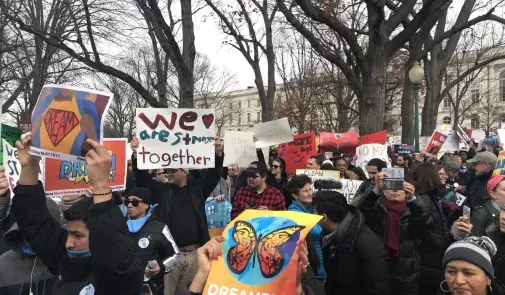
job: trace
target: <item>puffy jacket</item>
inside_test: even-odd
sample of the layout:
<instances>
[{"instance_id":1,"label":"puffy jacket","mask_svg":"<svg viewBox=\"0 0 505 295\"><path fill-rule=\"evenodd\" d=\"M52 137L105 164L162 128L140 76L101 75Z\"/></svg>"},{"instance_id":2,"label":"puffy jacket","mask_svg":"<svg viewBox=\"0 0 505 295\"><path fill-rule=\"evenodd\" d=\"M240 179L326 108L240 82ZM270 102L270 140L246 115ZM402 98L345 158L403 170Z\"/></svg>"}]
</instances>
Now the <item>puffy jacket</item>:
<instances>
[{"instance_id":1,"label":"puffy jacket","mask_svg":"<svg viewBox=\"0 0 505 295\"><path fill-rule=\"evenodd\" d=\"M361 212L353 206L349 206L349 211L347 215L341 223L337 231L325 235L322 239L323 260L326 272L325 289L325 294L330 295L338 294L341 295L390 295L390 290L388 276L388 271L384 247L382 242L375 234L372 230L365 225L365 218Z\"/></svg>"},{"instance_id":2,"label":"puffy jacket","mask_svg":"<svg viewBox=\"0 0 505 295\"><path fill-rule=\"evenodd\" d=\"M58 222L51 217L45 202L46 196L41 182L36 185L26 185L18 184L14 190L15 195L12 201L12 209L22 233L39 258L44 262L49 271L60 278L55 284L52 294L61 295L92 294L97 295L138 295L142 284L144 269L134 251L126 224L117 203L113 200L96 204L90 204L86 224L89 231L89 242L92 253L92 260L70 261L65 246L67 238L67 231L61 228Z\"/></svg>"},{"instance_id":3,"label":"puffy jacket","mask_svg":"<svg viewBox=\"0 0 505 295\"><path fill-rule=\"evenodd\" d=\"M478 206L474 208L471 214L470 218L470 222L473 226L471 235L475 236L481 236L486 235L487 229L491 226L499 226L499 222L500 210L494 207L492 200L487 200L483 206Z\"/></svg>"},{"instance_id":4,"label":"puffy jacket","mask_svg":"<svg viewBox=\"0 0 505 295\"><path fill-rule=\"evenodd\" d=\"M321 246L319 238L322 231L321 225L316 224L309 233L310 236L314 242L314 246L319 260L319 266L317 270L316 277L319 278L325 278L326 276L325 269L324 271L322 252ZM315 214L315 210L310 204L306 210L302 205L295 201L294 200L287 210L300 212L304 213Z\"/></svg>"},{"instance_id":5,"label":"puffy jacket","mask_svg":"<svg viewBox=\"0 0 505 295\"><path fill-rule=\"evenodd\" d=\"M391 294L397 295L402 294L419 294L420 276L420 272L419 239L432 222L425 205L419 197L414 197L416 198L407 203L407 206L400 215L400 233L399 256L398 258L387 260L388 265ZM363 194L361 207L360 208L366 219L366 223L379 238L383 239L387 224L388 212L382 203L384 198L383 194L377 195L371 188Z\"/></svg>"},{"instance_id":6,"label":"puffy jacket","mask_svg":"<svg viewBox=\"0 0 505 295\"><path fill-rule=\"evenodd\" d=\"M419 196L424 203L432 220L431 224L422 236L420 247L421 267L421 287L438 289L443 279L443 274L441 261L447 248L453 241L450 234L450 229L447 222L447 218L443 213L441 201L435 196L431 196L427 194Z\"/></svg>"}]
</instances>

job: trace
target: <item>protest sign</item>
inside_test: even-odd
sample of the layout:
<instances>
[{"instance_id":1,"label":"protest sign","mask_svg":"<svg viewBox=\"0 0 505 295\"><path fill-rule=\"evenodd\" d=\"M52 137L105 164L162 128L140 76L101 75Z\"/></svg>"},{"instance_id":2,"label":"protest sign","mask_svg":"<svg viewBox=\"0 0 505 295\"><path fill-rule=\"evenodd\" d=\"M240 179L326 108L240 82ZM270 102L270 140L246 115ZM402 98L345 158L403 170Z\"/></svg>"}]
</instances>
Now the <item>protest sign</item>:
<instances>
[{"instance_id":1,"label":"protest sign","mask_svg":"<svg viewBox=\"0 0 505 295\"><path fill-rule=\"evenodd\" d=\"M505 175L505 151L503 151L499 153L496 165L495 164L495 168L493 172L493 176L498 175Z\"/></svg>"},{"instance_id":2,"label":"protest sign","mask_svg":"<svg viewBox=\"0 0 505 295\"><path fill-rule=\"evenodd\" d=\"M387 146L383 145L375 144L368 144L366 145L362 145L356 148L356 156L357 154L356 166L361 168L365 173L368 178L367 167L368 163L371 159L376 158L380 159L388 163L390 162L387 152Z\"/></svg>"},{"instance_id":3,"label":"protest sign","mask_svg":"<svg viewBox=\"0 0 505 295\"><path fill-rule=\"evenodd\" d=\"M359 144L361 145L366 144L382 144L382 145L386 144L387 130L383 130L385 131L382 131L371 134L360 136L359 140Z\"/></svg>"},{"instance_id":4,"label":"protest sign","mask_svg":"<svg viewBox=\"0 0 505 295\"><path fill-rule=\"evenodd\" d=\"M226 131L224 138L224 154L225 154L223 166L229 166L233 164L238 164L239 167L248 167L251 162L259 160L258 159L256 151L256 146L254 140L254 132L230 131Z\"/></svg>"},{"instance_id":5,"label":"protest sign","mask_svg":"<svg viewBox=\"0 0 505 295\"><path fill-rule=\"evenodd\" d=\"M22 134L22 130L17 128L13 127L3 124L1 124L1 138L6 140L10 145L14 147L17 140L20 140L20 138ZM0 166L3 166L3 143L0 148Z\"/></svg>"},{"instance_id":6,"label":"protest sign","mask_svg":"<svg viewBox=\"0 0 505 295\"><path fill-rule=\"evenodd\" d=\"M427 155L433 157L437 157L438 153L439 153L441 148L445 142L447 138L447 136L439 131L434 131L425 149Z\"/></svg>"},{"instance_id":7,"label":"protest sign","mask_svg":"<svg viewBox=\"0 0 505 295\"><path fill-rule=\"evenodd\" d=\"M415 153L415 146L411 145L394 145L394 156L405 155L411 155Z\"/></svg>"},{"instance_id":8,"label":"protest sign","mask_svg":"<svg viewBox=\"0 0 505 295\"><path fill-rule=\"evenodd\" d=\"M137 161L139 169L178 168L194 168L198 169L214 167L215 161L215 149L214 145L215 129L214 110L210 109L171 109L137 108L136 113L136 123L137 135L139 139L139 146L137 150Z\"/></svg>"},{"instance_id":9,"label":"protest sign","mask_svg":"<svg viewBox=\"0 0 505 295\"><path fill-rule=\"evenodd\" d=\"M471 138L466 131L462 126L458 124L457 129L457 134L459 138L460 146L460 150L468 151L470 149L471 139Z\"/></svg>"},{"instance_id":10,"label":"protest sign","mask_svg":"<svg viewBox=\"0 0 505 295\"><path fill-rule=\"evenodd\" d=\"M358 145L358 133L354 132L339 133L327 132L320 132L320 143L321 152L331 151L336 152L347 154L354 154L355 150Z\"/></svg>"},{"instance_id":11,"label":"protest sign","mask_svg":"<svg viewBox=\"0 0 505 295\"><path fill-rule=\"evenodd\" d=\"M364 181L356 180L341 179L340 181L342 185L342 189L340 189L340 193L342 193L346 198L348 203L351 203L358 189L362 183Z\"/></svg>"},{"instance_id":12,"label":"protest sign","mask_svg":"<svg viewBox=\"0 0 505 295\"><path fill-rule=\"evenodd\" d=\"M88 151L93 147L87 143L85 139L92 139L101 143L103 138L103 125L105 116L112 100L112 94L98 91L59 85L44 85L32 114L32 145L29 152L35 155L68 160L83 160Z\"/></svg>"},{"instance_id":13,"label":"protest sign","mask_svg":"<svg viewBox=\"0 0 505 295\"><path fill-rule=\"evenodd\" d=\"M486 136L485 132L482 130L473 130L472 133L472 138L477 142L479 142L485 138Z\"/></svg>"},{"instance_id":14,"label":"protest sign","mask_svg":"<svg viewBox=\"0 0 505 295\"><path fill-rule=\"evenodd\" d=\"M3 153L3 158L6 176L8 179L9 186L11 193L11 197L14 195L13 190L17 184L21 171L21 166L18 159L17 149L12 146L6 139L2 139ZM39 163L39 180L43 181L43 170L44 164L42 159Z\"/></svg>"},{"instance_id":15,"label":"protest sign","mask_svg":"<svg viewBox=\"0 0 505 295\"><path fill-rule=\"evenodd\" d=\"M310 177L311 177L312 181L319 180L332 180L339 181L340 177L340 173L338 171L332 170L313 170L301 169L297 169L296 172L297 175L304 174Z\"/></svg>"},{"instance_id":16,"label":"protest sign","mask_svg":"<svg viewBox=\"0 0 505 295\"><path fill-rule=\"evenodd\" d=\"M286 173L294 173L298 169L304 168L308 160L312 156L316 156L317 154L316 142L314 133L305 133L301 134L295 135L293 141L288 143L280 144L278 148L278 157L284 159L286 163Z\"/></svg>"},{"instance_id":17,"label":"protest sign","mask_svg":"<svg viewBox=\"0 0 505 295\"><path fill-rule=\"evenodd\" d=\"M56 196L72 194L84 194L91 185L89 181L87 167L86 163L82 161L74 161L46 158L44 176L44 185L46 196ZM120 191L124 190L126 186L127 160L127 139L104 139L103 144L109 151L111 158L110 186L113 191Z\"/></svg>"},{"instance_id":18,"label":"protest sign","mask_svg":"<svg viewBox=\"0 0 505 295\"><path fill-rule=\"evenodd\" d=\"M286 143L293 141L293 137L290 125L287 118L282 118L280 119L256 124L254 127L254 134L257 138L256 145L257 148L267 147L279 144Z\"/></svg>"},{"instance_id":19,"label":"protest sign","mask_svg":"<svg viewBox=\"0 0 505 295\"><path fill-rule=\"evenodd\" d=\"M440 152L449 153L451 153L459 151L460 147L459 136L458 138L457 132L453 132L452 130L448 132L446 141L443 144L441 150L440 148Z\"/></svg>"},{"instance_id":20,"label":"protest sign","mask_svg":"<svg viewBox=\"0 0 505 295\"><path fill-rule=\"evenodd\" d=\"M296 250L297 240L304 239L315 224L320 220L322 216L291 211L246 210L230 223L223 231L222 253L212 264L203 294L209 295L232 294L295 294L296 279L298 264L298 254Z\"/></svg>"},{"instance_id":21,"label":"protest sign","mask_svg":"<svg viewBox=\"0 0 505 295\"><path fill-rule=\"evenodd\" d=\"M499 139L500 139L500 143L505 143L505 129L498 129L497 131Z\"/></svg>"},{"instance_id":22,"label":"protest sign","mask_svg":"<svg viewBox=\"0 0 505 295\"><path fill-rule=\"evenodd\" d=\"M390 136L388 141L389 141L391 145L401 145L402 143L401 136Z\"/></svg>"}]
</instances>

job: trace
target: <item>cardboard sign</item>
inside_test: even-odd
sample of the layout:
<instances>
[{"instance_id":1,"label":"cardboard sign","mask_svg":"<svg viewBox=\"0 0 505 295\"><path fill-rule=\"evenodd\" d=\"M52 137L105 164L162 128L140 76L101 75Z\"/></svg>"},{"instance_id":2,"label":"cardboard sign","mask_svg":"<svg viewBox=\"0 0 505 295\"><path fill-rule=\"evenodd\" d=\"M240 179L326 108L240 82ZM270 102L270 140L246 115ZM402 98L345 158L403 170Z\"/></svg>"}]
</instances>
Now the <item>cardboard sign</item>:
<instances>
[{"instance_id":1,"label":"cardboard sign","mask_svg":"<svg viewBox=\"0 0 505 295\"><path fill-rule=\"evenodd\" d=\"M405 155L411 155L415 153L415 146L411 145L394 145L394 156Z\"/></svg>"},{"instance_id":2,"label":"cardboard sign","mask_svg":"<svg viewBox=\"0 0 505 295\"><path fill-rule=\"evenodd\" d=\"M312 177L311 178L313 182L317 180L330 180L339 181L340 179L340 174L338 171L332 170L313 170L301 169L297 169L296 172L297 175L304 174L310 177Z\"/></svg>"},{"instance_id":3,"label":"cardboard sign","mask_svg":"<svg viewBox=\"0 0 505 295\"><path fill-rule=\"evenodd\" d=\"M368 163L371 159L376 158L380 159L388 163L390 162L387 151L387 146L383 145L375 144L370 144L366 145L362 145L356 148L356 152L357 156L356 165L362 169L368 178L367 167Z\"/></svg>"},{"instance_id":4,"label":"cardboard sign","mask_svg":"<svg viewBox=\"0 0 505 295\"><path fill-rule=\"evenodd\" d=\"M387 130L386 130L375 133L361 136L360 135L359 141L360 145L367 144L382 144L382 145L386 144Z\"/></svg>"},{"instance_id":5,"label":"cardboard sign","mask_svg":"<svg viewBox=\"0 0 505 295\"><path fill-rule=\"evenodd\" d=\"M72 161L46 158L44 176L44 185L46 196L58 196L74 194L85 194L91 186L88 176L87 165L84 161ZM104 139L103 144L109 151L111 158L111 170L109 178L110 186L113 191L120 191L125 190L126 186L127 163L127 139Z\"/></svg>"},{"instance_id":6,"label":"cardboard sign","mask_svg":"<svg viewBox=\"0 0 505 295\"><path fill-rule=\"evenodd\" d=\"M20 174L21 170L21 166L18 159L18 154L16 149L6 140L2 138L3 153L3 157L6 176L7 176L11 193L11 197L14 195L13 190L16 186L19 179ZM43 177L44 159L39 162L39 180L43 181Z\"/></svg>"},{"instance_id":7,"label":"cardboard sign","mask_svg":"<svg viewBox=\"0 0 505 295\"><path fill-rule=\"evenodd\" d=\"M137 161L139 169L178 168L192 168L201 169L214 167L215 161L215 149L214 145L215 129L214 110L210 109L171 109L137 108L136 113L136 130L139 141L139 146L137 150Z\"/></svg>"},{"instance_id":8,"label":"cardboard sign","mask_svg":"<svg viewBox=\"0 0 505 295\"><path fill-rule=\"evenodd\" d=\"M254 127L254 134L257 139L256 144L256 148L268 147L279 144L286 143L293 141L293 137L290 125L287 118L284 118L276 120L257 124Z\"/></svg>"},{"instance_id":9,"label":"cardboard sign","mask_svg":"<svg viewBox=\"0 0 505 295\"><path fill-rule=\"evenodd\" d=\"M354 132L339 133L327 132L320 132L320 143L321 151L329 151L338 152L346 154L355 154L355 149L358 145L358 133Z\"/></svg>"},{"instance_id":10,"label":"cardboard sign","mask_svg":"<svg viewBox=\"0 0 505 295\"><path fill-rule=\"evenodd\" d=\"M212 267L203 294L209 295L232 294L295 294L298 259L296 248L297 241L305 238L311 229L320 220L322 216L291 211L246 210L231 222L223 231L222 255L212 262Z\"/></svg>"},{"instance_id":11,"label":"cardboard sign","mask_svg":"<svg viewBox=\"0 0 505 295\"><path fill-rule=\"evenodd\" d=\"M315 137L315 133L304 133L302 134L295 135L293 141L289 143L280 144L278 148L278 157L284 159L286 163L286 173L295 173L296 169L301 169L305 167L308 160L311 156L317 156L317 150Z\"/></svg>"},{"instance_id":12,"label":"cardboard sign","mask_svg":"<svg viewBox=\"0 0 505 295\"><path fill-rule=\"evenodd\" d=\"M99 91L59 85L45 85L40 94L36 105L33 111L31 120L32 126L32 145L29 152L35 155L68 160L83 160L88 151L93 147L87 143L85 139L92 139L101 143L103 138L103 127L105 116L112 101L112 94Z\"/></svg>"},{"instance_id":13,"label":"cardboard sign","mask_svg":"<svg viewBox=\"0 0 505 295\"><path fill-rule=\"evenodd\" d=\"M361 185L363 181L358 180L354 180L342 179L340 181L342 185L342 189L340 189L340 193L341 193L346 197L347 201L347 203L350 203L353 199L358 189Z\"/></svg>"},{"instance_id":14,"label":"cardboard sign","mask_svg":"<svg viewBox=\"0 0 505 295\"><path fill-rule=\"evenodd\" d=\"M447 138L445 142L439 152L450 153L456 152L460 150L460 145L459 138L457 134L458 133L451 130L447 135Z\"/></svg>"},{"instance_id":15,"label":"cardboard sign","mask_svg":"<svg viewBox=\"0 0 505 295\"><path fill-rule=\"evenodd\" d=\"M15 142L20 139L20 138L22 134L22 130L17 128L13 127L3 124L1 124L1 138L6 140L12 147L15 147ZM0 147L0 166L3 166L3 143Z\"/></svg>"},{"instance_id":16,"label":"cardboard sign","mask_svg":"<svg viewBox=\"0 0 505 295\"><path fill-rule=\"evenodd\" d=\"M224 153L227 157L224 157L224 162L223 166L229 166L236 163L240 167L248 167L251 162L258 160L256 150L256 146L254 140L254 132L230 131L226 131L224 138Z\"/></svg>"},{"instance_id":17,"label":"cardboard sign","mask_svg":"<svg viewBox=\"0 0 505 295\"><path fill-rule=\"evenodd\" d=\"M493 172L493 176L500 175L505 175L505 151L503 151L499 153L497 161L495 168Z\"/></svg>"},{"instance_id":18,"label":"cardboard sign","mask_svg":"<svg viewBox=\"0 0 505 295\"><path fill-rule=\"evenodd\" d=\"M441 149L447 138L447 136L439 131L434 131L434 132L429 141L425 149L427 155L433 157L437 157L437 156Z\"/></svg>"}]
</instances>

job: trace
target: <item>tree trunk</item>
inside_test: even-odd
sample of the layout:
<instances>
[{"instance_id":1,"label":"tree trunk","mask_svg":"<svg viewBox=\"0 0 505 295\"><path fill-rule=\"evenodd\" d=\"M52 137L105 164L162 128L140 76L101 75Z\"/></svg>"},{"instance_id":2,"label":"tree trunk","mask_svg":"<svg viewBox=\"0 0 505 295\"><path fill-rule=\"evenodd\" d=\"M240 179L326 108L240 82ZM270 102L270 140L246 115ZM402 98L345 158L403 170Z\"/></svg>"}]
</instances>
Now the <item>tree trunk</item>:
<instances>
[{"instance_id":1,"label":"tree trunk","mask_svg":"<svg viewBox=\"0 0 505 295\"><path fill-rule=\"evenodd\" d=\"M420 136L431 136L434 130L436 129L438 112L438 104L434 103L435 98L434 97L436 90L432 88L427 90L424 105L422 111L422 125L421 132Z\"/></svg>"},{"instance_id":2,"label":"tree trunk","mask_svg":"<svg viewBox=\"0 0 505 295\"><path fill-rule=\"evenodd\" d=\"M382 130L384 121L385 111L386 89L387 65L387 61L383 53L379 50L377 50L375 60L371 60L369 71L363 78L363 93L359 103L359 110L360 120L359 124L360 134L362 135L374 133Z\"/></svg>"},{"instance_id":3,"label":"tree trunk","mask_svg":"<svg viewBox=\"0 0 505 295\"><path fill-rule=\"evenodd\" d=\"M402 139L402 143L413 145L414 143L414 125L415 115L414 113L415 103L413 95L413 88L408 75L409 71L415 63L410 60L405 64L404 71L404 84L402 98L401 107Z\"/></svg>"},{"instance_id":4,"label":"tree trunk","mask_svg":"<svg viewBox=\"0 0 505 295\"><path fill-rule=\"evenodd\" d=\"M193 108L194 104L193 100L194 98L194 62L196 54L195 44L194 27L192 17L193 13L192 9L191 0L182 0L180 4L181 6L182 33L183 37L182 45L183 49L182 55L186 66L184 70L180 72L180 74L178 78L180 90L180 101L179 108Z\"/></svg>"},{"instance_id":5,"label":"tree trunk","mask_svg":"<svg viewBox=\"0 0 505 295\"><path fill-rule=\"evenodd\" d=\"M337 127L338 129L334 131L341 132L347 132L349 129L349 111L348 106L338 106L337 109Z\"/></svg>"}]
</instances>

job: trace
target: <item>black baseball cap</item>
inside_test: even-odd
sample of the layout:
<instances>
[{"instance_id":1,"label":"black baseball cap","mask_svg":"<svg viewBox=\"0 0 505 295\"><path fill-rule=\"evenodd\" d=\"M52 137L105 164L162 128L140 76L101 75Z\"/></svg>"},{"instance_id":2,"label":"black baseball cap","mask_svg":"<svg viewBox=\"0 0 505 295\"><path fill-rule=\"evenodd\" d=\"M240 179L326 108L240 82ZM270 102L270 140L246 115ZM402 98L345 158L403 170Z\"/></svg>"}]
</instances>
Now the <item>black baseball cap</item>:
<instances>
[{"instance_id":1,"label":"black baseball cap","mask_svg":"<svg viewBox=\"0 0 505 295\"><path fill-rule=\"evenodd\" d=\"M258 173L261 175L265 175L269 172L268 171L266 164L259 161L252 161L249 166L246 170L246 172L251 173L253 174Z\"/></svg>"}]
</instances>

